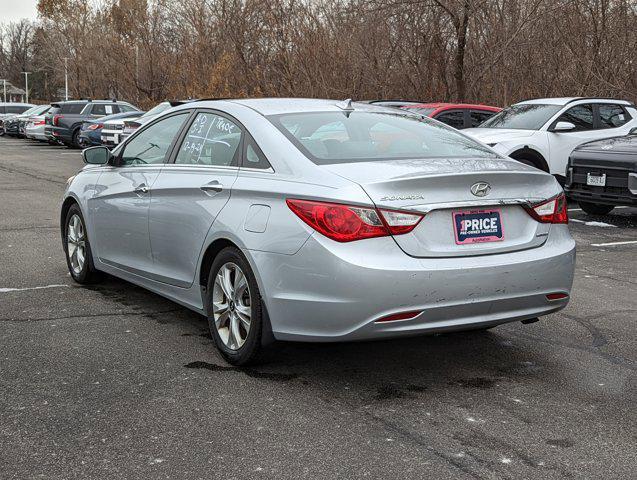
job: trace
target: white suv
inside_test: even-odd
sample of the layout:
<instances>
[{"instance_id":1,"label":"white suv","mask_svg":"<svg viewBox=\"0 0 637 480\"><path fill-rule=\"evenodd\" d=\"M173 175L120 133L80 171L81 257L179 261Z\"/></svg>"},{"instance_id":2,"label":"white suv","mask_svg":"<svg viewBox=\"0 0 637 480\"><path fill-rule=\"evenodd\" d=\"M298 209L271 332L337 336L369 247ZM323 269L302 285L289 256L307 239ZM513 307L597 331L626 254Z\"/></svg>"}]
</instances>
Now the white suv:
<instances>
[{"instance_id":1,"label":"white suv","mask_svg":"<svg viewBox=\"0 0 637 480\"><path fill-rule=\"evenodd\" d=\"M493 148L497 152L555 175L562 184L564 181L569 157L574 148L587 142L610 137L625 135L637 126L637 110L634 104L627 101L597 98L550 98L525 101L512 105L494 116L476 128L462 130Z\"/></svg>"}]
</instances>

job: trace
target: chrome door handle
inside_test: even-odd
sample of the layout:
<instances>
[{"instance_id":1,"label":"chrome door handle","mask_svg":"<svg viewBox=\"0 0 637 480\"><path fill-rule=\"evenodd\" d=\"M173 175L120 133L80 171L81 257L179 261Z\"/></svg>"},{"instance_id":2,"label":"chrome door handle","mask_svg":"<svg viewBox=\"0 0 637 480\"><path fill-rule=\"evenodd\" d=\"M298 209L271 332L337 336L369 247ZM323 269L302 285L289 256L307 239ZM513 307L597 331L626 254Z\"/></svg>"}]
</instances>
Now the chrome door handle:
<instances>
[{"instance_id":1,"label":"chrome door handle","mask_svg":"<svg viewBox=\"0 0 637 480\"><path fill-rule=\"evenodd\" d=\"M205 192L220 192L224 189L221 183L215 180L208 183L200 187L201 190Z\"/></svg>"},{"instance_id":2,"label":"chrome door handle","mask_svg":"<svg viewBox=\"0 0 637 480\"><path fill-rule=\"evenodd\" d=\"M150 189L144 184L142 184L140 185L134 189L134 192L138 194L144 194L148 193Z\"/></svg>"}]
</instances>

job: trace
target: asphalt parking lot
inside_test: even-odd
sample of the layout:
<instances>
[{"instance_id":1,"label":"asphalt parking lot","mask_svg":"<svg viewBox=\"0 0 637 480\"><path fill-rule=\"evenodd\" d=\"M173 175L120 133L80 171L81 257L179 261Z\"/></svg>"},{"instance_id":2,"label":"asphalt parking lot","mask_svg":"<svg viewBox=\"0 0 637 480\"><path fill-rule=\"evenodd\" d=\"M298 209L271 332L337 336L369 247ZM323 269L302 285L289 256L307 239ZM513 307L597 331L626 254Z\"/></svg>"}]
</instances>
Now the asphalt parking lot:
<instances>
[{"instance_id":1,"label":"asphalt parking lot","mask_svg":"<svg viewBox=\"0 0 637 480\"><path fill-rule=\"evenodd\" d=\"M56 478L513 478L635 478L637 431L637 332L637 209L618 209L604 217L590 217L572 206L570 227L578 245L576 278L570 307L531 325L509 324L484 333L442 335L397 341L327 345L286 344L264 365L246 370L228 366L215 351L205 319L163 298L114 278L88 289L71 283L60 244L58 207L66 180L83 166L79 151L5 137L0 138L0 465L1 479Z\"/></svg>"}]
</instances>

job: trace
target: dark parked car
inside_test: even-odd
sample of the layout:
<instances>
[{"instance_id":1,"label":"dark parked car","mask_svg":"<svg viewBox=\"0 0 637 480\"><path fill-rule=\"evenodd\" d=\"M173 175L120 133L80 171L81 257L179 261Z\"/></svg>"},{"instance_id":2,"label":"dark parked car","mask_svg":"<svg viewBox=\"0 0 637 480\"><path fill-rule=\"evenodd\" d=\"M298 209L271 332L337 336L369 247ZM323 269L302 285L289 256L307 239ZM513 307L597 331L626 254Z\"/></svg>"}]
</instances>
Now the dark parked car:
<instances>
[{"instance_id":1,"label":"dark parked car","mask_svg":"<svg viewBox=\"0 0 637 480\"><path fill-rule=\"evenodd\" d=\"M503 109L498 107L476 104L448 103L422 103L420 104L410 104L401 106L402 109L429 117L433 118L457 129L471 128L476 127Z\"/></svg>"},{"instance_id":2,"label":"dark parked car","mask_svg":"<svg viewBox=\"0 0 637 480\"><path fill-rule=\"evenodd\" d=\"M53 103L45 119L45 133L50 141L54 141L72 147L80 147L79 140L80 131L83 121L92 120L116 113L138 111L137 108L128 103L115 100L75 100L72 101Z\"/></svg>"},{"instance_id":3,"label":"dark parked car","mask_svg":"<svg viewBox=\"0 0 637 480\"><path fill-rule=\"evenodd\" d=\"M23 113L35 108L37 106L32 104L12 103L0 103L0 135L3 135L7 133L5 127L6 122Z\"/></svg>"},{"instance_id":4,"label":"dark parked car","mask_svg":"<svg viewBox=\"0 0 637 480\"><path fill-rule=\"evenodd\" d=\"M145 112L139 111L133 111L109 115L93 120L84 121L80 130L79 140L80 146L85 147L94 146L103 144L101 137L103 128L112 120L117 120L132 119L140 116Z\"/></svg>"},{"instance_id":5,"label":"dark parked car","mask_svg":"<svg viewBox=\"0 0 637 480\"><path fill-rule=\"evenodd\" d=\"M21 114L37 105L22 103L10 103L0 102L0 135L4 135L4 121L5 119L16 115Z\"/></svg>"},{"instance_id":6,"label":"dark parked car","mask_svg":"<svg viewBox=\"0 0 637 480\"><path fill-rule=\"evenodd\" d=\"M603 215L608 213L616 206L637 206L637 128L628 135L600 140L584 144L574 149L570 156L567 171L567 182L564 190L570 198L578 202L584 212L595 215Z\"/></svg>"},{"instance_id":7,"label":"dark parked car","mask_svg":"<svg viewBox=\"0 0 637 480\"><path fill-rule=\"evenodd\" d=\"M38 115L43 113L49 109L49 105L39 105L28 109L21 113L5 117L3 124L3 132L8 135L19 137L24 137L24 127L27 120L33 115Z\"/></svg>"}]
</instances>

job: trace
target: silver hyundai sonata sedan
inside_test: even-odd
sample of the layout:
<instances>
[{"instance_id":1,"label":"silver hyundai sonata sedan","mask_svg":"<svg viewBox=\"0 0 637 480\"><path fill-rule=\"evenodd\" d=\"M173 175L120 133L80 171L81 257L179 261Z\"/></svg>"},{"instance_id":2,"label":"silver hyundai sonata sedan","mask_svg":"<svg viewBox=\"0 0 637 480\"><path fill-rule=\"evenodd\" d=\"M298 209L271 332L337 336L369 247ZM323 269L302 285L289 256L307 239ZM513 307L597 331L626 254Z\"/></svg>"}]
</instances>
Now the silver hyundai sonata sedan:
<instances>
[{"instance_id":1,"label":"silver hyundai sonata sedan","mask_svg":"<svg viewBox=\"0 0 637 480\"><path fill-rule=\"evenodd\" d=\"M329 342L385 338L444 331L485 329L510 321L528 322L566 307L574 276L575 244L568 231L566 201L561 188L551 175L501 156L484 145L443 124L402 111L347 101L299 99L252 99L191 102L171 109L145 126L111 152L103 146L84 150L85 168L69 180L61 210L62 240L71 276L79 283L96 282L103 271L151 290L206 316L216 345L227 360L237 365L254 361L267 343L276 340Z\"/></svg>"}]
</instances>

